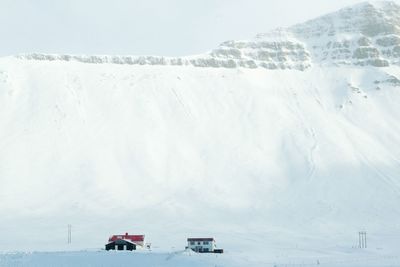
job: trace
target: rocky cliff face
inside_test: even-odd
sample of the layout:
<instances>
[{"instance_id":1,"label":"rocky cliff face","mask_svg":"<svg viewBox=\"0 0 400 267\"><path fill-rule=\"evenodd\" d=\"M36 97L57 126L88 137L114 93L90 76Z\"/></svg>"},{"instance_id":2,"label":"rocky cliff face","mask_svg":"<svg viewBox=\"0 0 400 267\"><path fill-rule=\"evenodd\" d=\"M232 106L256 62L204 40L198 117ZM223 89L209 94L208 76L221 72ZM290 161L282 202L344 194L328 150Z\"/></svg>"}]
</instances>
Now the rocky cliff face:
<instances>
[{"instance_id":1,"label":"rocky cliff face","mask_svg":"<svg viewBox=\"0 0 400 267\"><path fill-rule=\"evenodd\" d=\"M322 64L353 65L383 67L393 64L399 64L400 58L400 6L392 2L366 2L361 4L346 8L334 13L294 26L289 29L292 32L301 40L305 42L312 53L314 62L321 62Z\"/></svg>"},{"instance_id":2,"label":"rocky cliff face","mask_svg":"<svg viewBox=\"0 0 400 267\"><path fill-rule=\"evenodd\" d=\"M219 47L204 55L175 58L152 56L80 56L31 54L18 56L19 58L35 60L52 60L75 61L87 63L103 63L141 65L191 65L196 67L235 68L239 67L248 68L287 69L305 70L313 64L334 65L350 65L384 67L394 64L400 64L400 6L393 2L385 1L383 2L365 2L288 28L275 30L264 34L260 34L252 40L238 41L229 41L222 43Z\"/></svg>"}]
</instances>

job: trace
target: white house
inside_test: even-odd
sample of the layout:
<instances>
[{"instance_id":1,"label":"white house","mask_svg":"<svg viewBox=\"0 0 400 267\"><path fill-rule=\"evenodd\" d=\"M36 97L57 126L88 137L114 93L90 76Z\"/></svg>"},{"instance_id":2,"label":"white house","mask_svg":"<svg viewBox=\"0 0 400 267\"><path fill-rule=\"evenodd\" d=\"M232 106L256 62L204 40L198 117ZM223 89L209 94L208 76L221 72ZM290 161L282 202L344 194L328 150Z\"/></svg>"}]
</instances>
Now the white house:
<instances>
[{"instance_id":1,"label":"white house","mask_svg":"<svg viewBox=\"0 0 400 267\"><path fill-rule=\"evenodd\" d=\"M213 253L216 247L214 238L188 238L187 241L188 243L187 248L188 248L196 252L203 253Z\"/></svg>"}]
</instances>

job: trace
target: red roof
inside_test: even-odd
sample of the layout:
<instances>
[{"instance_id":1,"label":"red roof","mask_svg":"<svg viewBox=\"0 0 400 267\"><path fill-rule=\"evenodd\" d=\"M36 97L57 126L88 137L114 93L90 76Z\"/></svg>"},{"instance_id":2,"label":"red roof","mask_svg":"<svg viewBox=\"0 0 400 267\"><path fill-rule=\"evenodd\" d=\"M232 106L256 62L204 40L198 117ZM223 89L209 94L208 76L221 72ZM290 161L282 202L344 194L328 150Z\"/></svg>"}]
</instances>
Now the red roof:
<instances>
[{"instance_id":1,"label":"red roof","mask_svg":"<svg viewBox=\"0 0 400 267\"><path fill-rule=\"evenodd\" d=\"M124 235L114 235L109 238L109 242L115 241L120 239L125 240L129 240L133 242L143 242L144 240L144 235L130 235L127 233Z\"/></svg>"},{"instance_id":2,"label":"red roof","mask_svg":"<svg viewBox=\"0 0 400 267\"><path fill-rule=\"evenodd\" d=\"M202 241L212 241L210 242L214 241L214 238L188 238L187 240L188 242L195 241L193 242Z\"/></svg>"}]
</instances>

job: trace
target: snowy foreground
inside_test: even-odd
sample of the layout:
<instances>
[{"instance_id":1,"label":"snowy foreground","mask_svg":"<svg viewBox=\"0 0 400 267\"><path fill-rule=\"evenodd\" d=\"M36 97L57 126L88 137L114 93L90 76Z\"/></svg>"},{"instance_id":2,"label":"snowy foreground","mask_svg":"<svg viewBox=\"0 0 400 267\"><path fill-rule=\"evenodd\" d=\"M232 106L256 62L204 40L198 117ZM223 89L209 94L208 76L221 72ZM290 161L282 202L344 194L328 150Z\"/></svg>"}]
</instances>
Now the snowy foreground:
<instances>
[{"instance_id":1,"label":"snowy foreground","mask_svg":"<svg viewBox=\"0 0 400 267\"><path fill-rule=\"evenodd\" d=\"M0 254L0 267L15 266L38 266L42 267L53 266L143 266L186 267L250 267L272 266L277 267L296 267L319 266L330 267L379 266L383 267L396 266L400 266L400 258L399 254L387 254L371 250L363 251L357 249L331 253L323 253L319 252L319 258L316 252L309 252L312 256L305 256L306 252L299 250L291 252L297 257L283 255L266 260L262 260L258 258L243 254L233 254L229 253L220 255L210 254L197 254L189 251L165 252L107 252L103 250L93 251L59 252L50 252L16 253Z\"/></svg>"}]
</instances>

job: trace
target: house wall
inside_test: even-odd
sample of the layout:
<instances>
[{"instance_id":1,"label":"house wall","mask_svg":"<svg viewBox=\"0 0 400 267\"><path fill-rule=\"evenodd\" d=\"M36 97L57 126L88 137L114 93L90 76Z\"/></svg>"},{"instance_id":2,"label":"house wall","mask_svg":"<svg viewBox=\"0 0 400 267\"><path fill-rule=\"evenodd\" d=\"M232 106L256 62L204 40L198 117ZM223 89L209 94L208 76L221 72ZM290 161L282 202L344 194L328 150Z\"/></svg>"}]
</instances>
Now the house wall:
<instances>
[{"instance_id":1,"label":"house wall","mask_svg":"<svg viewBox=\"0 0 400 267\"><path fill-rule=\"evenodd\" d=\"M215 247L215 241L188 241L188 248L189 248L195 251L202 252L210 251L210 252L214 251Z\"/></svg>"},{"instance_id":2,"label":"house wall","mask_svg":"<svg viewBox=\"0 0 400 267\"><path fill-rule=\"evenodd\" d=\"M105 245L105 249L108 250L136 250L136 245L132 244L133 243L126 242L122 240L118 240L116 241L115 241Z\"/></svg>"}]
</instances>

